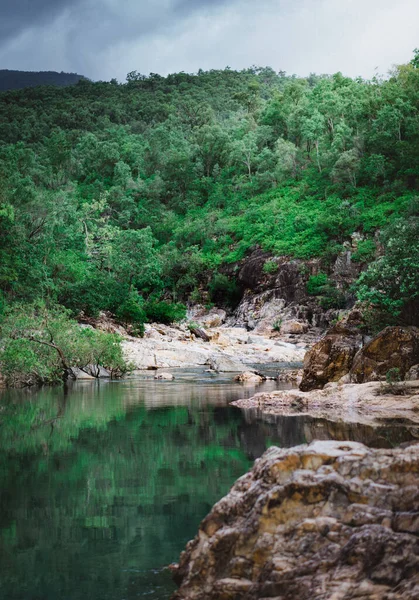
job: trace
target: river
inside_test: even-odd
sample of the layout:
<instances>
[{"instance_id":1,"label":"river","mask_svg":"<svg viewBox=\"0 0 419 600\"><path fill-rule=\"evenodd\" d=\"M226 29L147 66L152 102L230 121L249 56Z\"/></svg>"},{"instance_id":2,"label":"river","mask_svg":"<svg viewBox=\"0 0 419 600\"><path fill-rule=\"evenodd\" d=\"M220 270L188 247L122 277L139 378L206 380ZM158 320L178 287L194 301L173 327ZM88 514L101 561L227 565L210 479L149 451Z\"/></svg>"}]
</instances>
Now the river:
<instances>
[{"instance_id":1,"label":"river","mask_svg":"<svg viewBox=\"0 0 419 600\"><path fill-rule=\"evenodd\" d=\"M3 391L0 395L0 598L7 600L167 600L174 589L167 565L176 560L187 541L195 535L200 521L211 507L270 445L288 447L318 439L350 439L381 447L389 447L418 437L418 430L406 424L385 424L379 428L330 422L306 417L264 417L256 410L245 411L229 406L230 401L253 395L255 388L233 383L231 375L217 376L197 371L178 371L175 381L156 381L148 374L121 381L76 383L65 389ZM277 389L278 384L266 381L257 391Z\"/></svg>"}]
</instances>

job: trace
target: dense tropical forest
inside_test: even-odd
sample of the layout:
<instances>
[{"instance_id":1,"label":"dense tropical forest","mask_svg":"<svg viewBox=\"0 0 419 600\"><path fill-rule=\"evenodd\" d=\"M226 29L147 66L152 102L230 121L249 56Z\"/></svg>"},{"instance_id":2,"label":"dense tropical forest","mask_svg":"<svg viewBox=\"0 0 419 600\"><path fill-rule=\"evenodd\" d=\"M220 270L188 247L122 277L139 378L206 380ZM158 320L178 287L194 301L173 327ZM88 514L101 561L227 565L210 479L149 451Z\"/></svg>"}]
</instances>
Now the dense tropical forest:
<instances>
[{"instance_id":1,"label":"dense tropical forest","mask_svg":"<svg viewBox=\"0 0 419 600\"><path fill-rule=\"evenodd\" d=\"M235 264L257 246L275 256L322 259L322 272L311 286L328 286L328 270L354 231L361 236L354 259L365 267L354 289L359 299L393 318L415 324L419 317L419 50L409 64L397 66L387 78L352 79L339 74L300 78L266 68L253 67L239 72L230 69L147 76L132 71L124 84L82 80L68 88L44 86L0 93L0 300L2 347L1 372L16 372L16 366L45 380L56 379L67 365L99 360L123 371L117 340L76 326L78 314L95 316L101 311L110 311L120 322L134 324L138 334L146 320L169 322L185 317L185 303L238 302L237 284L226 265ZM57 351L66 345L65 358Z\"/></svg>"}]
</instances>

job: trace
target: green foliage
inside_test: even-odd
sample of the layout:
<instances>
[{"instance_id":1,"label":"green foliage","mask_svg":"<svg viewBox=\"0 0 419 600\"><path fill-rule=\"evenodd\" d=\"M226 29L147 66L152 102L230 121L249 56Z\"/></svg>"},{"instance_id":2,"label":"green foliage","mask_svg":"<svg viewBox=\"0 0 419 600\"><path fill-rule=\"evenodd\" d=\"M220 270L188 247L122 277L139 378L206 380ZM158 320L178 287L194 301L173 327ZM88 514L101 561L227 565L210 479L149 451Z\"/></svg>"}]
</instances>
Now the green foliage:
<instances>
[{"instance_id":1,"label":"green foliage","mask_svg":"<svg viewBox=\"0 0 419 600\"><path fill-rule=\"evenodd\" d=\"M210 282L208 287L211 299L217 304L233 307L239 302L241 295L240 290L236 282L225 275L221 273L216 273Z\"/></svg>"},{"instance_id":2,"label":"green foliage","mask_svg":"<svg viewBox=\"0 0 419 600\"><path fill-rule=\"evenodd\" d=\"M371 264L365 272L361 274L357 284L357 294L359 300L388 315L390 321L395 319L408 324L418 324L419 312L419 217L412 217L408 220L400 219L386 229L381 236L381 242L384 247L384 255Z\"/></svg>"},{"instance_id":3,"label":"green foliage","mask_svg":"<svg viewBox=\"0 0 419 600\"><path fill-rule=\"evenodd\" d=\"M363 263L370 262L374 258L377 248L374 240L370 239L362 240L358 243L356 251L352 255L352 261L358 263L356 262Z\"/></svg>"},{"instance_id":4,"label":"green foliage","mask_svg":"<svg viewBox=\"0 0 419 600\"><path fill-rule=\"evenodd\" d=\"M312 296L316 296L321 295L325 287L329 283L328 276L324 273L321 272L316 275L312 275L308 280L307 285L307 293Z\"/></svg>"},{"instance_id":5,"label":"green foliage","mask_svg":"<svg viewBox=\"0 0 419 600\"><path fill-rule=\"evenodd\" d=\"M125 84L81 81L75 86L60 88L41 87L0 94L0 287L8 304L47 298L68 307L75 316L81 311L93 316L104 310L120 314L123 321L141 322L142 318L129 298L137 292L146 302L157 297L173 303L210 300L235 306L240 294L233 277L225 277L225 265L241 261L255 246L276 256L306 259L319 256L325 266L332 263L354 231L365 236L353 258L363 264L374 259L374 234L400 218L413 219L411 210L419 185L419 82L416 51L410 64L399 66L388 80L365 81L347 78L341 74L296 78L264 68L200 71L195 75L181 73L165 76L130 73ZM324 304L341 304L337 291L317 294ZM364 298L371 285L368 278L362 280ZM273 261L267 261L264 272L274 274Z\"/></svg>"},{"instance_id":6,"label":"green foliage","mask_svg":"<svg viewBox=\"0 0 419 600\"><path fill-rule=\"evenodd\" d=\"M307 293L312 296L318 296L319 298L320 304L325 310L333 308L343 308L345 304L345 295L339 290L336 287L329 279L325 273L320 272L316 275L310 276L310 277L307 283Z\"/></svg>"},{"instance_id":7,"label":"green foliage","mask_svg":"<svg viewBox=\"0 0 419 600\"><path fill-rule=\"evenodd\" d=\"M273 324L272 327L274 331L279 332L280 332L282 323L282 319L276 319Z\"/></svg>"},{"instance_id":8,"label":"green foliage","mask_svg":"<svg viewBox=\"0 0 419 600\"><path fill-rule=\"evenodd\" d=\"M401 381L400 369L398 368L390 368L386 373L386 382L389 384L399 382Z\"/></svg>"},{"instance_id":9,"label":"green foliage","mask_svg":"<svg viewBox=\"0 0 419 600\"><path fill-rule=\"evenodd\" d=\"M87 328L83 328L69 318L69 312L61 306L47 308L42 302L30 305L15 305L7 310L1 322L0 337L1 342L0 361L0 370L10 385L29 385L61 382L71 375L71 368L76 367L83 368L89 365L101 366L110 370L117 377L128 371L122 356L119 336Z\"/></svg>"},{"instance_id":10,"label":"green foliage","mask_svg":"<svg viewBox=\"0 0 419 600\"><path fill-rule=\"evenodd\" d=\"M402 379L401 373L399 368L390 368L386 373L385 380L386 384L381 386L380 392L383 394L400 395L404 395L406 392L406 387L405 383Z\"/></svg>"},{"instance_id":11,"label":"green foliage","mask_svg":"<svg viewBox=\"0 0 419 600\"><path fill-rule=\"evenodd\" d=\"M166 324L170 324L182 320L186 318L186 306L181 303L173 303L165 301L158 301L151 299L145 303L144 308L148 321Z\"/></svg>"},{"instance_id":12,"label":"green foliage","mask_svg":"<svg viewBox=\"0 0 419 600\"><path fill-rule=\"evenodd\" d=\"M136 291L132 290L125 300L120 304L116 311L116 317L127 325L130 324L134 324L134 329L133 333L140 335L142 337L144 334L144 323L146 322L147 318L146 312L144 308L144 300Z\"/></svg>"},{"instance_id":13,"label":"green foliage","mask_svg":"<svg viewBox=\"0 0 419 600\"><path fill-rule=\"evenodd\" d=\"M269 274L273 274L277 272L279 268L279 266L277 262L270 260L269 260L264 263L263 268L263 272Z\"/></svg>"}]
</instances>

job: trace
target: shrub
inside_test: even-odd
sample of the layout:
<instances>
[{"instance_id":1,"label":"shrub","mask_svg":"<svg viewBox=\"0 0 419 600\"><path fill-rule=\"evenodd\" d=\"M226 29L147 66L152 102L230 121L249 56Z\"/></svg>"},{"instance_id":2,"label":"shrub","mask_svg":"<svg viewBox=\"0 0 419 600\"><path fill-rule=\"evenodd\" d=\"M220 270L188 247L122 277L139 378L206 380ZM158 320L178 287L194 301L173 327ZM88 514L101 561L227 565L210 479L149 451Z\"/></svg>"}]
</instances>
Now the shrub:
<instances>
[{"instance_id":1,"label":"shrub","mask_svg":"<svg viewBox=\"0 0 419 600\"><path fill-rule=\"evenodd\" d=\"M325 287L328 283L328 276L324 273L321 272L316 275L311 275L307 283L307 293L311 296L316 296L321 295Z\"/></svg>"},{"instance_id":2,"label":"shrub","mask_svg":"<svg viewBox=\"0 0 419 600\"><path fill-rule=\"evenodd\" d=\"M276 262L272 260L269 260L264 263L263 268L263 272L267 274L273 274L277 272L279 268L279 266Z\"/></svg>"},{"instance_id":3,"label":"shrub","mask_svg":"<svg viewBox=\"0 0 419 600\"><path fill-rule=\"evenodd\" d=\"M333 308L342 308L345 306L346 300L344 293L337 289L333 282L330 281L325 273L320 273L310 277L307 283L307 293L312 296L318 296L321 307L325 309L325 310Z\"/></svg>"},{"instance_id":4,"label":"shrub","mask_svg":"<svg viewBox=\"0 0 419 600\"><path fill-rule=\"evenodd\" d=\"M237 305L241 298L241 292L239 287L235 281L230 279L225 274L216 273L213 277L208 287L211 299L214 303L233 307Z\"/></svg>"},{"instance_id":5,"label":"shrub","mask_svg":"<svg viewBox=\"0 0 419 600\"><path fill-rule=\"evenodd\" d=\"M118 308L116 312L116 317L126 325L133 324L132 333L142 336L144 335L144 323L146 322L147 318L146 312L144 308L144 299L135 291L131 291L130 293L124 301Z\"/></svg>"},{"instance_id":6,"label":"shrub","mask_svg":"<svg viewBox=\"0 0 419 600\"><path fill-rule=\"evenodd\" d=\"M363 240L358 243L357 250L353 253L352 258L352 262L363 263L368 262L373 259L376 251L376 245L374 240L368 239L367 240Z\"/></svg>"},{"instance_id":7,"label":"shrub","mask_svg":"<svg viewBox=\"0 0 419 600\"><path fill-rule=\"evenodd\" d=\"M186 318L186 306L181 303L173 303L165 301L148 300L144 305L145 311L148 321L166 324L170 324L174 322L180 321Z\"/></svg>"},{"instance_id":8,"label":"shrub","mask_svg":"<svg viewBox=\"0 0 419 600\"><path fill-rule=\"evenodd\" d=\"M279 318L274 321L273 326L272 326L274 331L280 332L282 323L282 319Z\"/></svg>"}]
</instances>

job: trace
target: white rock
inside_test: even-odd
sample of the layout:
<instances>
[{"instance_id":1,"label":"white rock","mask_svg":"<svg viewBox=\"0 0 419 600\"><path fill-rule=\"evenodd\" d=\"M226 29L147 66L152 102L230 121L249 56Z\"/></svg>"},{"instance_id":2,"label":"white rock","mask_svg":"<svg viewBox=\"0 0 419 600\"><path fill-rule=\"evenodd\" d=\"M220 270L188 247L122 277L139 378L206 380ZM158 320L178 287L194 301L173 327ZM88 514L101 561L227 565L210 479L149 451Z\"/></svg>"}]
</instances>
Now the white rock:
<instances>
[{"instance_id":1,"label":"white rock","mask_svg":"<svg viewBox=\"0 0 419 600\"><path fill-rule=\"evenodd\" d=\"M154 378L154 379L161 380L168 380L166 381L174 380L174 378L173 374L166 372L160 372L162 373L157 373Z\"/></svg>"}]
</instances>

